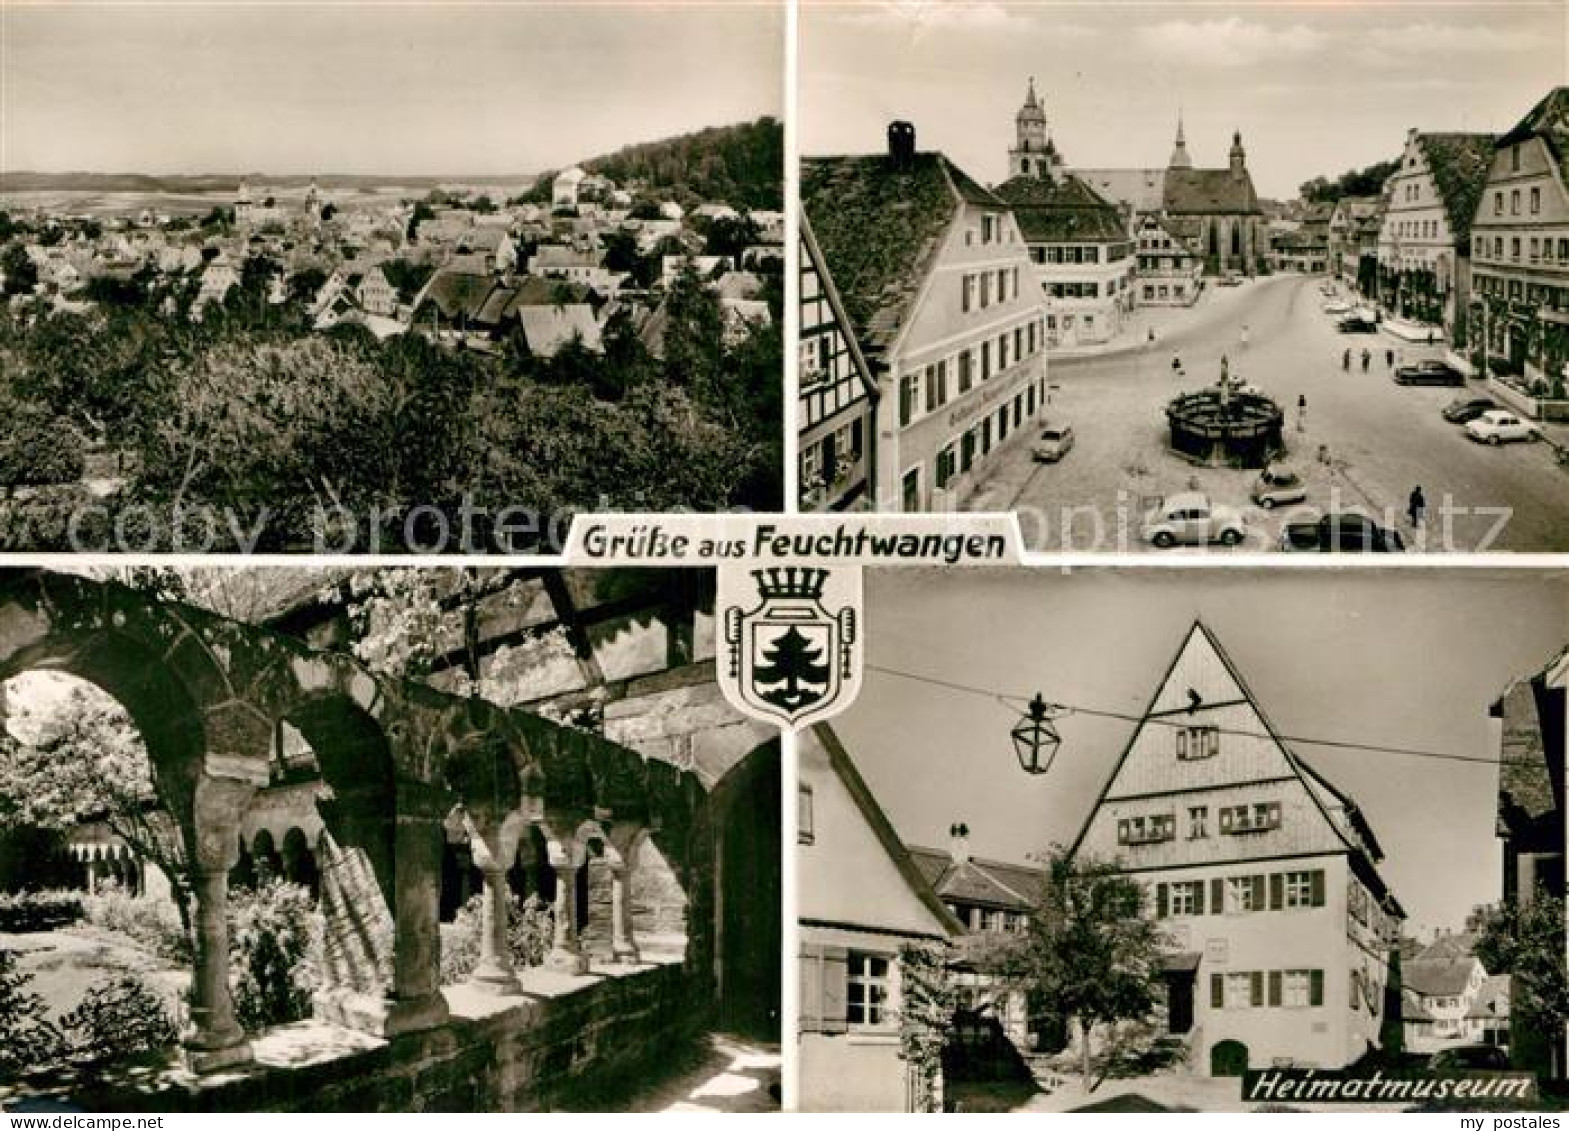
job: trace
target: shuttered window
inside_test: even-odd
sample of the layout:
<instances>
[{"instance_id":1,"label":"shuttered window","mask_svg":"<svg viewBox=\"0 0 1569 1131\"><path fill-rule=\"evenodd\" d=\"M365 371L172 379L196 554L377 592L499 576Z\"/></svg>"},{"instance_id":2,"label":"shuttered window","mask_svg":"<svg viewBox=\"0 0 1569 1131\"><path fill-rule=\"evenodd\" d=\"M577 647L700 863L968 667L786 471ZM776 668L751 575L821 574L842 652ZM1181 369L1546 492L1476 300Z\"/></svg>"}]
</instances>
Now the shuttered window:
<instances>
[{"instance_id":1,"label":"shuttered window","mask_svg":"<svg viewBox=\"0 0 1569 1131\"><path fill-rule=\"evenodd\" d=\"M805 943L800 950L801 1004L800 1028L804 1032L840 1033L847 1029L847 980L849 951L842 947Z\"/></svg>"},{"instance_id":2,"label":"shuttered window","mask_svg":"<svg viewBox=\"0 0 1569 1131\"><path fill-rule=\"evenodd\" d=\"M856 952L849 952L846 987L846 1021L851 1027L882 1027L892 1022L889 995L890 960L885 956Z\"/></svg>"}]
</instances>

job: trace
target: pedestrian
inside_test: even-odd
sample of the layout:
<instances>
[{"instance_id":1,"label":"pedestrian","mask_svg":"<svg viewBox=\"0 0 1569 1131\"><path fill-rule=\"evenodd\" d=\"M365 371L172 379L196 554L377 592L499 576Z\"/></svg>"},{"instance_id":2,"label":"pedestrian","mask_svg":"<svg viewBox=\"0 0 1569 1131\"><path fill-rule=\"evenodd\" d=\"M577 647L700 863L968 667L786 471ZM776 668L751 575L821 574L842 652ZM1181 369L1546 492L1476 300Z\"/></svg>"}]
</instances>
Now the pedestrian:
<instances>
[{"instance_id":1,"label":"pedestrian","mask_svg":"<svg viewBox=\"0 0 1569 1131\"><path fill-rule=\"evenodd\" d=\"M1180 377L1182 374L1182 364L1179 356L1174 355L1172 361L1171 367L1174 375Z\"/></svg>"},{"instance_id":2,"label":"pedestrian","mask_svg":"<svg viewBox=\"0 0 1569 1131\"><path fill-rule=\"evenodd\" d=\"M1297 405L1297 432L1305 432L1305 422L1307 410L1307 402L1305 394L1300 394Z\"/></svg>"},{"instance_id":3,"label":"pedestrian","mask_svg":"<svg viewBox=\"0 0 1569 1131\"><path fill-rule=\"evenodd\" d=\"M1153 344L1155 342L1156 336L1153 326L1148 328L1148 335L1147 340L1149 344Z\"/></svg>"},{"instance_id":4,"label":"pedestrian","mask_svg":"<svg viewBox=\"0 0 1569 1131\"><path fill-rule=\"evenodd\" d=\"M1394 350L1391 348L1386 350L1386 367L1390 369L1394 369L1395 357Z\"/></svg>"},{"instance_id":5,"label":"pedestrian","mask_svg":"<svg viewBox=\"0 0 1569 1131\"><path fill-rule=\"evenodd\" d=\"M1247 324L1243 324L1241 328L1240 337L1240 347L1245 350L1249 341L1249 332Z\"/></svg>"},{"instance_id":6,"label":"pedestrian","mask_svg":"<svg viewBox=\"0 0 1569 1131\"><path fill-rule=\"evenodd\" d=\"M1343 353L1343 369L1348 372L1350 371L1352 352L1348 346Z\"/></svg>"},{"instance_id":7,"label":"pedestrian","mask_svg":"<svg viewBox=\"0 0 1569 1131\"><path fill-rule=\"evenodd\" d=\"M1371 359L1371 354L1369 350L1364 348L1361 355L1361 368L1364 373L1368 371Z\"/></svg>"},{"instance_id":8,"label":"pedestrian","mask_svg":"<svg viewBox=\"0 0 1569 1131\"><path fill-rule=\"evenodd\" d=\"M1410 522L1413 527L1421 527L1425 513L1426 505L1421 486L1417 485L1413 489L1409 497L1407 511Z\"/></svg>"}]
</instances>

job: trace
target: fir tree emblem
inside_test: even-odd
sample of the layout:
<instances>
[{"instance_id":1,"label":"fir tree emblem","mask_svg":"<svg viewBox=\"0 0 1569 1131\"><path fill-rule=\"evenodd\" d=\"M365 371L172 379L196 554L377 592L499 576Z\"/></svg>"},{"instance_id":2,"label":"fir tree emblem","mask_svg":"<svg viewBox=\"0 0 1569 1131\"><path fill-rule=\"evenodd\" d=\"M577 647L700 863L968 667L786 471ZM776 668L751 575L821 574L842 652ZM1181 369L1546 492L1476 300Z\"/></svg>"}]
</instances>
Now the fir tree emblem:
<instances>
[{"instance_id":1,"label":"fir tree emblem","mask_svg":"<svg viewBox=\"0 0 1569 1131\"><path fill-rule=\"evenodd\" d=\"M789 712L793 712L820 700L829 682L830 666L822 661L824 649L814 643L793 624L763 649L764 664L754 666L752 676L761 698Z\"/></svg>"},{"instance_id":2,"label":"fir tree emblem","mask_svg":"<svg viewBox=\"0 0 1569 1131\"><path fill-rule=\"evenodd\" d=\"M723 614L729 661L721 670L725 685L749 712L798 726L835 710L836 703L857 678L855 608L826 609L823 602L830 571L818 568L787 566L750 571L760 603L749 611L735 602Z\"/></svg>"}]
</instances>

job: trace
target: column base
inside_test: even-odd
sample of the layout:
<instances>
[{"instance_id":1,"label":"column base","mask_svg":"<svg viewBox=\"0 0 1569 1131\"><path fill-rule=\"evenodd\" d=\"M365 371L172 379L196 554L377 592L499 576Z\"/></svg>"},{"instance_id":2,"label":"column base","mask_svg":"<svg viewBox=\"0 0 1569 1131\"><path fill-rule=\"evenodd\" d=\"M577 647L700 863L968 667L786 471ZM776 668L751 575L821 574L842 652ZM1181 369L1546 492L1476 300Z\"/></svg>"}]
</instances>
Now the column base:
<instances>
[{"instance_id":1,"label":"column base","mask_svg":"<svg viewBox=\"0 0 1569 1131\"><path fill-rule=\"evenodd\" d=\"M182 1060L187 1070L195 1074L203 1075L250 1064L254 1058L250 1042L242 1037L237 1043L218 1048L210 1048L187 1045L182 1047Z\"/></svg>"},{"instance_id":2,"label":"column base","mask_svg":"<svg viewBox=\"0 0 1569 1131\"><path fill-rule=\"evenodd\" d=\"M636 965L641 961L639 951L635 945L623 944L614 944L612 952L613 959L617 964Z\"/></svg>"},{"instance_id":3,"label":"column base","mask_svg":"<svg viewBox=\"0 0 1569 1131\"><path fill-rule=\"evenodd\" d=\"M465 984L478 992L493 996L513 996L522 994L522 987L514 971L497 968L491 970L477 969L470 975Z\"/></svg>"},{"instance_id":4,"label":"column base","mask_svg":"<svg viewBox=\"0 0 1569 1131\"><path fill-rule=\"evenodd\" d=\"M317 992L313 998L315 1016L320 1020L383 1038L440 1027L449 1020L447 1000L438 992L418 998L402 1000L330 989Z\"/></svg>"},{"instance_id":5,"label":"column base","mask_svg":"<svg viewBox=\"0 0 1569 1131\"><path fill-rule=\"evenodd\" d=\"M543 964L545 968L554 971L578 975L587 974L589 970L589 959L586 953L556 948L549 952Z\"/></svg>"}]
</instances>

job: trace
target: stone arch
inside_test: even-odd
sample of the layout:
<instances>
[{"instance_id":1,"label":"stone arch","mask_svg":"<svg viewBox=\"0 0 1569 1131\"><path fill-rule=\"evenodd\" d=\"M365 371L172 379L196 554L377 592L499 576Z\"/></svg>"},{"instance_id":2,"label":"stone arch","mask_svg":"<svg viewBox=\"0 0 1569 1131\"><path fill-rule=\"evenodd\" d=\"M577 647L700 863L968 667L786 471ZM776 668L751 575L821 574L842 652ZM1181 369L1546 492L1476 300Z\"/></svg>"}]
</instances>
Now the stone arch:
<instances>
[{"instance_id":1,"label":"stone arch","mask_svg":"<svg viewBox=\"0 0 1569 1131\"><path fill-rule=\"evenodd\" d=\"M285 834L279 856L282 875L288 882L300 885L310 891L313 897L319 896L319 876L315 856L304 832L298 825L289 828Z\"/></svg>"}]
</instances>

